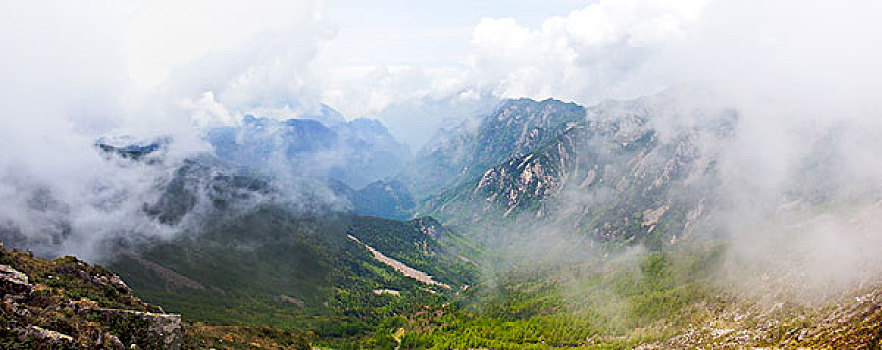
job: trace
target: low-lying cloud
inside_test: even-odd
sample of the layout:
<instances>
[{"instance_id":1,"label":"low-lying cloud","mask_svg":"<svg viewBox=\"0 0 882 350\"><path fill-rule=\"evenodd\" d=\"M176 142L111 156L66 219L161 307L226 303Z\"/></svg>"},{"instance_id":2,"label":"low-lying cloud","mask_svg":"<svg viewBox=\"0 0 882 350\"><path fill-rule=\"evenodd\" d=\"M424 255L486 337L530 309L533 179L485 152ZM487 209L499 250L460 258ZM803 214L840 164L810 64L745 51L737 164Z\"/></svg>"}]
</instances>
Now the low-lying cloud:
<instances>
[{"instance_id":1,"label":"low-lying cloud","mask_svg":"<svg viewBox=\"0 0 882 350\"><path fill-rule=\"evenodd\" d=\"M324 20L321 1L263 1L243 3L204 1L194 2L88 1L84 3L46 2L5 2L0 7L0 46L5 49L0 61L0 122L0 228L45 244L45 254L74 253L89 258L101 254L97 241L134 231L160 236L171 234L144 216L143 205L158 198L157 186L170 179L176 166L184 159L211 148L203 139L204 126L234 123L252 107L302 109L318 108L307 67L320 42L333 36L333 28ZM146 142L163 135L173 141L164 149L163 165L150 165L124 160L109 159L93 145L100 136L125 136Z\"/></svg>"},{"instance_id":2,"label":"low-lying cloud","mask_svg":"<svg viewBox=\"0 0 882 350\"><path fill-rule=\"evenodd\" d=\"M869 258L867 251L850 249L875 242L879 235L869 226L854 231L850 215L818 219L816 215L796 216L793 221L822 223L806 237L791 229L774 229L781 206L798 200L810 207L819 189L824 200L863 212L874 208L882 171L882 118L882 73L877 64L882 61L882 23L874 17L882 8L876 1L837 3L817 1L624 1L600 0L563 16L549 18L536 28L523 25L515 19L488 17L476 23L471 35L472 50L462 61L428 67L327 67L314 63L315 53L334 36L333 20L326 17L321 1L231 3L207 1L189 3L120 1L26 3L7 2L0 6L0 75L0 116L0 224L12 224L31 236L55 229L83 242L95 239L141 210L140 205L154 196L155 180L169 174L142 165L107 161L92 144L103 135L131 135L140 140L167 134L173 141L166 150L169 164L210 148L202 139L204 127L239 123L243 115L255 111L293 116L320 108L321 101L341 110L349 118L373 115L397 124L389 128L419 144L438 126L460 121L504 97L554 97L590 105L609 98L632 98L684 85L702 93L684 97L690 104L738 110L736 137L719 152L718 168L727 211L719 214L736 246L734 260L765 261L742 253L764 244L789 253L788 241L809 237L800 248L824 262L850 253ZM661 119L655 121L660 138L670 137L694 122L687 119ZM856 231L865 239L827 244L825 239ZM863 270L837 262L827 276ZM57 226L51 219L55 211L72 218L69 227ZM86 246L64 247L64 251L89 255ZM413 118L413 111L428 108L439 111ZM774 252L761 256L775 266ZM43 190L53 195L41 203Z\"/></svg>"}]
</instances>

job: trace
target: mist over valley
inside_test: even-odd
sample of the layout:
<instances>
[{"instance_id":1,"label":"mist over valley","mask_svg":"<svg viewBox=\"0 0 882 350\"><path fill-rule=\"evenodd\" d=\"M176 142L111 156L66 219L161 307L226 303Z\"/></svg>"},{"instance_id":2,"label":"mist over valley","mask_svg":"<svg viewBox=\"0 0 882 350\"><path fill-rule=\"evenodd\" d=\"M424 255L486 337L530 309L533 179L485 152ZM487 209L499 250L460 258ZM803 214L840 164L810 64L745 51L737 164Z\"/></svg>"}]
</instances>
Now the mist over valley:
<instances>
[{"instance_id":1,"label":"mist over valley","mask_svg":"<svg viewBox=\"0 0 882 350\"><path fill-rule=\"evenodd\" d=\"M3 348L226 348L539 349L564 347L608 349L731 348L878 348L882 332L882 227L882 121L879 24L873 17L880 6L871 2L587 1L385 4L309 0L290 2L107 2L31 4L11 3L0 5L0 44L8 49L0 60L0 109L0 275L3 283L0 336Z\"/></svg>"}]
</instances>

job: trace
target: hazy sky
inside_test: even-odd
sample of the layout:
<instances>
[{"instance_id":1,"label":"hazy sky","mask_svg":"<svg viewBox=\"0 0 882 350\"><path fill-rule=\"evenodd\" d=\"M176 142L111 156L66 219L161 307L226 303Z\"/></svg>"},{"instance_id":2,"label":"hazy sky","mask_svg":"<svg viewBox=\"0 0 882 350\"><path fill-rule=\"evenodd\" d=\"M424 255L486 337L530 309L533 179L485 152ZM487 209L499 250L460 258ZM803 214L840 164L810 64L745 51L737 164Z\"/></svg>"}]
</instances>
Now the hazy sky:
<instances>
[{"instance_id":1,"label":"hazy sky","mask_svg":"<svg viewBox=\"0 0 882 350\"><path fill-rule=\"evenodd\" d=\"M80 2L0 0L0 74L0 99L13 123L22 123L13 136L46 131L29 123L66 125L88 136L107 133L170 133L191 127L237 123L245 113L282 118L294 117L325 103L342 112L346 118L367 117L384 119L397 135L414 144L440 125L487 106L489 100L518 97L556 98L588 104L604 99L635 97L679 83L700 80L733 80L722 85L752 84L744 91L784 84L788 89L768 88L779 91L831 85L803 83L816 78L843 86L831 95L855 96L842 90L875 91L874 79L866 79L867 68L878 55L878 26L870 16L880 5L870 0L837 5L822 1L623 0L413 1L298 0L210 1L89 0ZM23 121L11 115L39 115Z\"/></svg>"},{"instance_id":2,"label":"hazy sky","mask_svg":"<svg viewBox=\"0 0 882 350\"><path fill-rule=\"evenodd\" d=\"M422 1L368 1L344 0L329 3L328 15L338 28L336 37L328 42L319 54L319 60L326 60L336 65L351 66L384 64L395 65L450 65L467 61L471 48L471 35L475 26L484 17L511 17L528 26L538 26L548 17L566 14L591 2L587 0L531 0L515 2L496 0L465 1L461 0L432 2Z\"/></svg>"},{"instance_id":3,"label":"hazy sky","mask_svg":"<svg viewBox=\"0 0 882 350\"><path fill-rule=\"evenodd\" d=\"M199 126L236 123L247 113L286 119L312 109L325 102L351 118L366 116L415 124L433 116L422 116L417 121L390 114L389 109L404 104L447 104L455 112L460 106L482 106L481 99L510 97L559 98L587 103L608 96L660 48L685 39L688 26L697 19L705 0L488 1L352 1L348 0L250 1L121 1L91 0L77 3L40 1L0 1L0 43L7 49L0 61L6 77L4 98L22 92L22 85L37 89L23 98L54 97L63 112L51 117L71 120L81 128L144 130L178 129L181 124Z\"/></svg>"},{"instance_id":4,"label":"hazy sky","mask_svg":"<svg viewBox=\"0 0 882 350\"><path fill-rule=\"evenodd\" d=\"M395 1L373 2L342 1L329 3L326 14L336 30L333 38L322 43L313 64L323 72L325 81L322 100L335 106L351 117L363 115L376 116L390 104L423 98L442 99L456 93L466 96L484 93L502 97L555 97L586 102L601 98L592 89L606 88L609 80L638 66L651 49L682 37L687 25L696 19L706 1L639 1L623 0L601 1L467 1L421 2Z\"/></svg>"}]
</instances>

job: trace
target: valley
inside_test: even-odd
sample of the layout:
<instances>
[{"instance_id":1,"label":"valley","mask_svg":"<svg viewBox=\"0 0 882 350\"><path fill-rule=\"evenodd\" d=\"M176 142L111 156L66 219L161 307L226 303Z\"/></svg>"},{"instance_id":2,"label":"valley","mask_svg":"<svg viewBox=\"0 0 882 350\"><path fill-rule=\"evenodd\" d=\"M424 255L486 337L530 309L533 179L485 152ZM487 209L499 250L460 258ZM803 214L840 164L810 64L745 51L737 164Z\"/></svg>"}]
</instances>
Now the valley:
<instances>
[{"instance_id":1,"label":"valley","mask_svg":"<svg viewBox=\"0 0 882 350\"><path fill-rule=\"evenodd\" d=\"M673 132L656 130L658 118L688 118L694 111L670 113L667 106L682 105L673 92L629 101L609 101L588 108L555 100L508 100L478 120L477 127L462 126L441 132L422 150L411 156L378 123L337 121L327 126L316 120L273 121L249 117L241 128L220 128L207 133L215 151L173 162L165 155L169 140L130 145L96 144L107 161L149 169L157 175L152 196L139 209L149 225L134 226L99 242L109 253L95 260L120 276L138 297L182 317L183 325L175 347L239 348L259 345L276 348L324 347L331 348L607 348L784 347L830 345L869 349L879 342L878 268L863 269L858 280L842 280L840 291L808 300L797 286L812 280L795 270L763 288L770 276L791 263L782 250L782 260L747 270L725 214L734 204L728 200L720 156L736 136L739 114L731 108L705 111L687 127ZM831 199L833 189L809 191L787 189L773 218L759 221L786 233L794 223L827 220L838 226L858 222L853 244L871 244L876 237L870 214L879 206L872 196ZM43 241L30 241L13 227L2 230L3 241L22 249L54 249ZM65 213L61 203L34 208ZM50 193L35 191L31 195L53 204ZM173 231L169 236L154 236L143 228ZM61 232L55 249L63 250L65 237ZM373 164L396 153L393 163ZM22 322L7 312L3 322ZM34 335L23 335L27 341L46 341ZM750 292L766 288L778 294Z\"/></svg>"},{"instance_id":2,"label":"valley","mask_svg":"<svg viewBox=\"0 0 882 350\"><path fill-rule=\"evenodd\" d=\"M0 336L0 349L391 349L882 349L882 47L881 1L759 0L546 0L540 1L160 0L0 1Z\"/></svg>"}]
</instances>

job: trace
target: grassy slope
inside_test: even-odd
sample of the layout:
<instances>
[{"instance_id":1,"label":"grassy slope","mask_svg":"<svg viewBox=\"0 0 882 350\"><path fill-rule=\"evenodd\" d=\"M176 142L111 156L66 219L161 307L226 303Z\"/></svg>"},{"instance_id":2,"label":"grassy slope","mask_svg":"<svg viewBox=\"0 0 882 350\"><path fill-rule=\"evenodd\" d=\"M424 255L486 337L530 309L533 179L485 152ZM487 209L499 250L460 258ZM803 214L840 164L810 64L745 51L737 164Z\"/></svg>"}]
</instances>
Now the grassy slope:
<instances>
[{"instance_id":1,"label":"grassy slope","mask_svg":"<svg viewBox=\"0 0 882 350\"><path fill-rule=\"evenodd\" d=\"M471 251L458 248L459 237L450 231L437 240L420 231L418 221L405 222L369 217L340 216L316 218L295 217L282 210L265 208L233 220L218 220L202 233L180 237L168 242L158 242L145 249L132 248L111 264L145 299L162 305L168 310L184 314L186 320L219 324L269 326L280 329L300 329L313 332L316 339L338 346L372 337L376 326L396 315L416 312L426 306L440 305L462 285L474 279L475 266L458 257ZM435 276L439 281L455 286L452 290L430 287L402 275L378 261L362 246L345 237L352 234L390 257ZM373 292L380 289L400 290L400 296L378 295Z\"/></svg>"},{"instance_id":2,"label":"grassy slope","mask_svg":"<svg viewBox=\"0 0 882 350\"><path fill-rule=\"evenodd\" d=\"M714 250L701 251L701 258L695 259L672 253L654 253L629 262L608 263L603 266L562 266L508 271L493 277L494 285L479 286L472 294L473 299L464 301L441 316L428 319L423 315L415 316L404 343L413 348L430 347L443 348L515 348L588 347L629 348L642 341L663 339L669 335L671 327L680 327L677 321L691 314L690 306L711 298L710 291L701 286L705 265L717 259L718 252Z\"/></svg>"},{"instance_id":3,"label":"grassy slope","mask_svg":"<svg viewBox=\"0 0 882 350\"><path fill-rule=\"evenodd\" d=\"M495 285L478 288L471 299L434 313L424 313L411 316L403 338L403 348L457 349L462 348L514 349L573 347L595 349L665 349L770 347L775 348L833 348L876 349L882 340L882 288L872 288L829 304L811 306L795 303L770 304L731 294L715 284L709 272L719 257L719 247L702 251L653 253L643 256L631 264L585 269L570 267L527 272L508 272L495 277Z\"/></svg>"},{"instance_id":4,"label":"grassy slope","mask_svg":"<svg viewBox=\"0 0 882 350\"><path fill-rule=\"evenodd\" d=\"M153 315L163 312L159 307L143 302L122 285L114 285L112 281L115 275L101 266L87 264L73 257L65 257L52 260L37 258L28 252L4 250L0 245L0 264L16 269L28 276L28 281L33 287L32 292L24 297L13 298L9 295L0 308L0 349L92 349L97 348L116 349L119 344L114 344L110 336L116 337L125 346L129 345L144 349L161 348L161 344L157 343L156 332L138 315L127 312L116 313L82 312L93 308L128 310ZM181 346L185 349L202 349L210 347L221 349L252 349L255 345L280 349L310 349L308 337L301 332L249 326L228 327L199 324L185 324ZM16 330L34 326L42 328L57 336L70 336L72 341L53 341L30 336L24 337Z\"/></svg>"}]
</instances>

